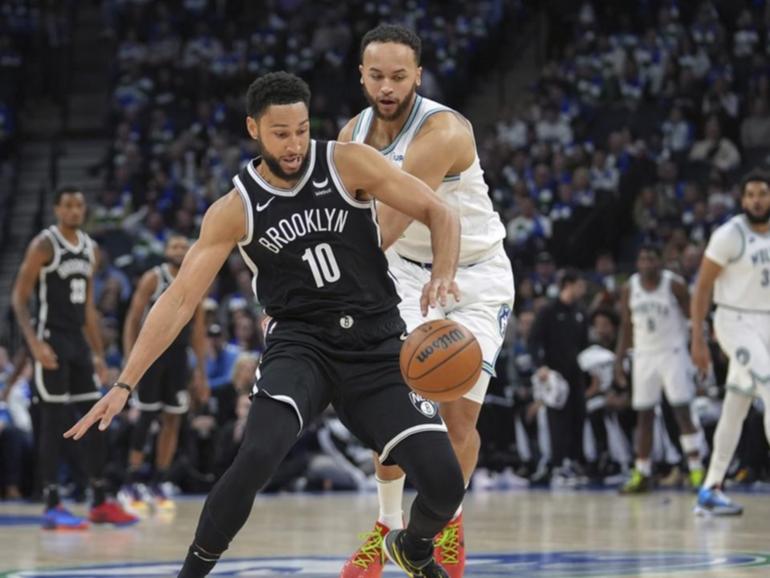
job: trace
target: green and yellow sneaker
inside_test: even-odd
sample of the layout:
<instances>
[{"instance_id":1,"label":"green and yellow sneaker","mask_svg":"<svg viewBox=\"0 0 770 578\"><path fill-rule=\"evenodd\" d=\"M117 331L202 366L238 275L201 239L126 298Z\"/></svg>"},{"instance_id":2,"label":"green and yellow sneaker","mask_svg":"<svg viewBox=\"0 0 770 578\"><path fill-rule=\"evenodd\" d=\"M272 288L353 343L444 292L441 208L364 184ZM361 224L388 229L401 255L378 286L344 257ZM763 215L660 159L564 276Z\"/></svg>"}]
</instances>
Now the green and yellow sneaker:
<instances>
[{"instance_id":1,"label":"green and yellow sneaker","mask_svg":"<svg viewBox=\"0 0 770 578\"><path fill-rule=\"evenodd\" d=\"M652 490L652 485L650 477L642 475L638 470L634 469L632 472L631 477L624 486L622 486L619 492L622 495L630 495L646 493Z\"/></svg>"}]
</instances>

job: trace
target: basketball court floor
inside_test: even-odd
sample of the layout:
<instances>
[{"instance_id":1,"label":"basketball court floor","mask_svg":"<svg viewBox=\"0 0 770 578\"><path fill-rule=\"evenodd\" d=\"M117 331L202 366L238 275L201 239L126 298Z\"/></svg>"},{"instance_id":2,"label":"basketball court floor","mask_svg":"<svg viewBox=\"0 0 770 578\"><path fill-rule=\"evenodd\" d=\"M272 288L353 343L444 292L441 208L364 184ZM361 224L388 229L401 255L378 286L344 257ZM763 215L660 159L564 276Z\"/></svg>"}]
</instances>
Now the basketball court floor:
<instances>
[{"instance_id":1,"label":"basketball court floor","mask_svg":"<svg viewBox=\"0 0 770 578\"><path fill-rule=\"evenodd\" d=\"M465 500L466 540L470 554L465 576L471 578L697 577L754 578L770 576L770 496L766 494L736 494L746 510L742 518L696 518L692 513L693 496L683 492L657 493L645 497L621 498L611 492L520 491L473 493ZM202 499L180 500L175 515L156 515L129 529L96 528L76 533L44 532L38 526L39 505L0 503L0 578L66 577L89 578L128 576L174 577L193 534ZM211 576L335 578L348 554L358 545L357 533L369 530L375 515L377 497L373 494L259 496L250 519ZM390 564L384 575L390 578L402 575Z\"/></svg>"}]
</instances>

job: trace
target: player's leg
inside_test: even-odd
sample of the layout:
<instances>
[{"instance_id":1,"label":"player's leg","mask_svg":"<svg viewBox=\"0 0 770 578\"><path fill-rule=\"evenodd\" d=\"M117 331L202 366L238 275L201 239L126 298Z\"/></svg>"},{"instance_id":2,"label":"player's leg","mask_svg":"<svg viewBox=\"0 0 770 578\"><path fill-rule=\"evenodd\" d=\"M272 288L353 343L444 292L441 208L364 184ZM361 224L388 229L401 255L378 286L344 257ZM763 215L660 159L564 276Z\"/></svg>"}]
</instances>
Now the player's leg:
<instances>
[{"instance_id":1,"label":"player's leg","mask_svg":"<svg viewBox=\"0 0 770 578\"><path fill-rule=\"evenodd\" d=\"M152 498L142 478L142 467L145 461L145 452L151 427L159 417L162 409L161 392L161 384L164 355L151 366L140 381L132 402L132 406L140 411L139 416L132 430L129 449L127 478L119 495L121 502L134 511L144 514L152 505Z\"/></svg>"},{"instance_id":2,"label":"player's leg","mask_svg":"<svg viewBox=\"0 0 770 578\"><path fill-rule=\"evenodd\" d=\"M139 521L137 517L127 512L114 500L107 498L107 484L104 473L107 460L108 444L108 433L92 428L74 447L80 460L84 465L92 491L92 501L88 519L94 524L111 524L117 526L130 526ZM70 375L70 399L76 420L87 413L101 397L100 385L91 362L91 352L84 338L75 343L77 350L76 360L72 363Z\"/></svg>"},{"instance_id":3,"label":"player's leg","mask_svg":"<svg viewBox=\"0 0 770 578\"><path fill-rule=\"evenodd\" d=\"M247 519L251 511L256 494L269 480L296 441L299 428L297 415L291 405L258 394L252 401L242 444L232 464L214 486L208 496L200 516L194 539L178 578L201 578L209 573Z\"/></svg>"},{"instance_id":4,"label":"player's leg","mask_svg":"<svg viewBox=\"0 0 770 578\"><path fill-rule=\"evenodd\" d=\"M658 371L658 360L656 355L640 353L635 353L632 370L632 408L636 411L637 419L635 434L635 466L630 479L620 490L621 494L634 494L648 492L651 488L652 464L651 456L653 443L654 409L659 401L662 388L662 381Z\"/></svg>"},{"instance_id":5,"label":"player's leg","mask_svg":"<svg viewBox=\"0 0 770 578\"><path fill-rule=\"evenodd\" d=\"M161 383L163 408L160 421L160 428L156 443L155 466L152 489L156 499L156 505L162 509L173 509L174 503L164 486L168 479L168 473L177 449L182 420L189 409L189 394L187 388L189 377L189 372L184 370L187 366L187 357L185 348L179 348L171 362L166 366L163 379Z\"/></svg>"},{"instance_id":6,"label":"player's leg","mask_svg":"<svg viewBox=\"0 0 770 578\"><path fill-rule=\"evenodd\" d=\"M388 538L398 538L388 548L388 556L403 569L414 572L418 569L426 576L447 576L434 561L433 553L435 536L453 516L462 499L464 485L461 471L436 404L414 396L402 380L395 355L380 363L360 364L359 372L345 380L342 386L342 397L334 403L340 419L362 441L379 452L380 460L387 464L397 460L419 492L412 508L409 523L405 530L394 530L387 534ZM360 559L350 559L343 569L343 575L359 561L377 569L377 574L367 573L362 576L380 575L382 568L381 550L383 540L381 534L373 537ZM395 354L401 344L397 343L393 349Z\"/></svg>"},{"instance_id":7,"label":"player's leg","mask_svg":"<svg viewBox=\"0 0 770 578\"><path fill-rule=\"evenodd\" d=\"M703 433L692 417L691 405L695 395L694 371L686 349L670 351L664 369L664 389L679 429L681 447L687 457L690 482L691 486L697 489L702 485L705 475L700 447Z\"/></svg>"},{"instance_id":8,"label":"player's leg","mask_svg":"<svg viewBox=\"0 0 770 578\"><path fill-rule=\"evenodd\" d=\"M723 481L738 444L743 427L743 423L753 401L755 368L769 373L767 365L767 354L760 337L751 324L742 314L718 308L715 317L715 330L720 346L729 358L729 363L726 387L727 391L713 441L713 447L708 470L703 486L699 492L695 510L699 514L726 515L740 515L743 509L724 495L721 490Z\"/></svg>"},{"instance_id":9,"label":"player's leg","mask_svg":"<svg viewBox=\"0 0 770 578\"><path fill-rule=\"evenodd\" d=\"M178 576L182 578L201 578L209 573L247 519L258 491L265 486L296 441L304 426L317 416L329 403L331 395L329 386L318 371L315 352L294 344L269 347L261 365L241 445L233 462L211 491L203 507L193 542Z\"/></svg>"},{"instance_id":10,"label":"player's leg","mask_svg":"<svg viewBox=\"0 0 770 578\"><path fill-rule=\"evenodd\" d=\"M57 354L58 368L51 371L45 370L39 362L34 362L34 375L37 394L40 398L37 467L44 495L45 509L43 519L43 527L47 529L82 529L88 526L88 522L72 514L62 506L58 483L58 476L60 461L64 446L62 435L72 423L71 410L69 406L70 356L67 339L60 339L57 334L50 333L45 336L47 341Z\"/></svg>"}]
</instances>

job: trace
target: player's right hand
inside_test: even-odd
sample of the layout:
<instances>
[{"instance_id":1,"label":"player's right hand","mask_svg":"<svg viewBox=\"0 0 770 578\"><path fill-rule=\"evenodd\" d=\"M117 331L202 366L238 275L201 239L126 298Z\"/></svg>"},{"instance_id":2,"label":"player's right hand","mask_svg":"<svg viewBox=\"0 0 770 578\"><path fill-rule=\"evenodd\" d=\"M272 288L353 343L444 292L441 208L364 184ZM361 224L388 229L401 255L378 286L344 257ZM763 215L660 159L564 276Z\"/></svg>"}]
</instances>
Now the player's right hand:
<instances>
[{"instance_id":1,"label":"player's right hand","mask_svg":"<svg viewBox=\"0 0 770 578\"><path fill-rule=\"evenodd\" d=\"M710 364L711 366L711 357L709 349L703 337L699 339L695 338L691 344L691 356L694 364L702 377L708 375Z\"/></svg>"},{"instance_id":2,"label":"player's right hand","mask_svg":"<svg viewBox=\"0 0 770 578\"><path fill-rule=\"evenodd\" d=\"M112 387L91 409L88 413L79 420L74 426L64 433L65 438L77 440L81 439L96 422L99 422L98 430L102 431L106 430L115 416L121 412L129 397L129 393L124 389L117 387Z\"/></svg>"},{"instance_id":3,"label":"player's right hand","mask_svg":"<svg viewBox=\"0 0 770 578\"><path fill-rule=\"evenodd\" d=\"M36 361L40 363L45 370L54 370L58 369L58 358L54 351L49 344L41 340L35 343L32 347L32 353Z\"/></svg>"}]
</instances>

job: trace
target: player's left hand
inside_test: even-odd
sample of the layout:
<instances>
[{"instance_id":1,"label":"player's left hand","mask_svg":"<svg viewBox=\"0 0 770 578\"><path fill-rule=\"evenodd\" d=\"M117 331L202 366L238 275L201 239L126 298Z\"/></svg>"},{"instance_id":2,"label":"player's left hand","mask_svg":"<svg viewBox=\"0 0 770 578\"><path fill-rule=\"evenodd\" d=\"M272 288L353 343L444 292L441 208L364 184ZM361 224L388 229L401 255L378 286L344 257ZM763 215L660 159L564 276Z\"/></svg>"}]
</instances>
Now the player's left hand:
<instances>
[{"instance_id":1,"label":"player's left hand","mask_svg":"<svg viewBox=\"0 0 770 578\"><path fill-rule=\"evenodd\" d=\"M455 302L459 302L461 298L461 294L458 285L454 280L443 277L432 277L430 281L423 287L420 303L423 317L428 315L429 308L435 308L439 305L445 307L448 303L448 294L453 295Z\"/></svg>"},{"instance_id":2,"label":"player's left hand","mask_svg":"<svg viewBox=\"0 0 770 578\"><path fill-rule=\"evenodd\" d=\"M77 440L81 439L96 422L99 422L98 430L102 431L106 430L115 416L121 412L129 397L129 392L124 389L117 387L112 387L91 409L88 413L79 420L74 426L64 433L65 438Z\"/></svg>"}]
</instances>

